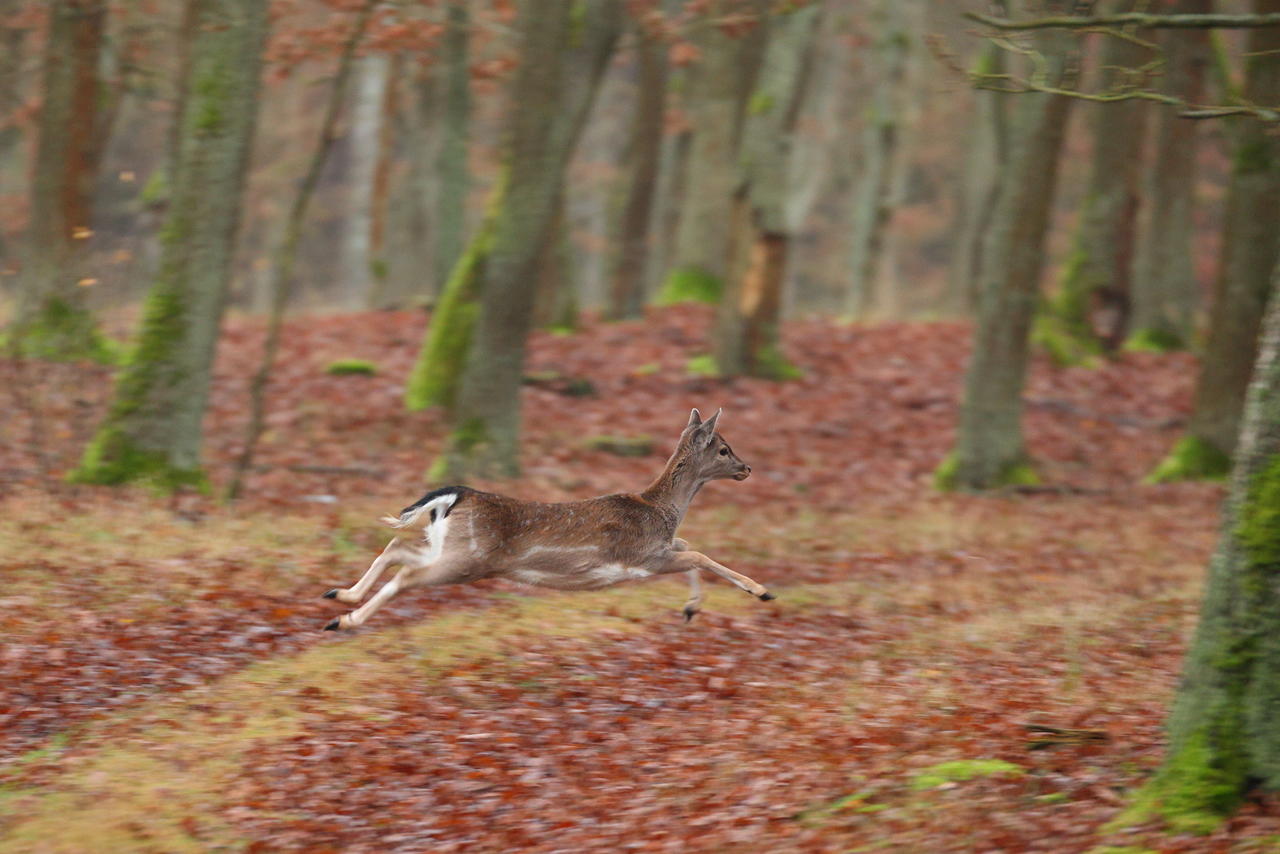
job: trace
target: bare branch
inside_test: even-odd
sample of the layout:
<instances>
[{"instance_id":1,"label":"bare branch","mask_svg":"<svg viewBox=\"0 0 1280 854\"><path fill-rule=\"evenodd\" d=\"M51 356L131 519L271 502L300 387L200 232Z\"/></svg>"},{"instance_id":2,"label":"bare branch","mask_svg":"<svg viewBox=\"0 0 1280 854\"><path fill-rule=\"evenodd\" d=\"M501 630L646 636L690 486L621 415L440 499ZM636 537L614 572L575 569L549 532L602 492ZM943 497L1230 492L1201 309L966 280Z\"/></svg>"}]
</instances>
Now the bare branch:
<instances>
[{"instance_id":1,"label":"bare branch","mask_svg":"<svg viewBox=\"0 0 1280 854\"><path fill-rule=\"evenodd\" d=\"M1130 26L1153 29L1237 29L1275 27L1280 26L1280 13L1254 14L1173 14L1126 13L1088 16L1060 16L1021 20L995 17L975 12L965 12L964 17L999 30L1018 31L1055 28L1066 29Z\"/></svg>"}]
</instances>

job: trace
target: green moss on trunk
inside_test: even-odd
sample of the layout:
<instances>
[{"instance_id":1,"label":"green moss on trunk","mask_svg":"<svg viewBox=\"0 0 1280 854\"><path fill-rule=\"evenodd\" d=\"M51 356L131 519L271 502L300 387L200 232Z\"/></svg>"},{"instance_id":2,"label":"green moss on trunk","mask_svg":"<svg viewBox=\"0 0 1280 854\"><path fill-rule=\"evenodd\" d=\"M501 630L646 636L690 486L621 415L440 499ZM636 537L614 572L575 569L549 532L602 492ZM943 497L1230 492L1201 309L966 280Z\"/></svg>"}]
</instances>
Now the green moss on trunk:
<instances>
[{"instance_id":1,"label":"green moss on trunk","mask_svg":"<svg viewBox=\"0 0 1280 854\"><path fill-rule=\"evenodd\" d=\"M119 362L120 352L118 345L102 334L88 308L52 295L44 300L36 312L24 322L20 323L4 339L5 348L17 353L20 357L55 361L75 361L86 360L109 365Z\"/></svg>"},{"instance_id":2,"label":"green moss on trunk","mask_svg":"<svg viewBox=\"0 0 1280 854\"><path fill-rule=\"evenodd\" d=\"M490 215L480 233L474 238L452 271L432 318L429 331L406 387L405 404L410 411L417 411L432 406L453 407L470 345L472 332L479 310L478 298L485 264L492 246L493 219Z\"/></svg>"},{"instance_id":3,"label":"green moss on trunk","mask_svg":"<svg viewBox=\"0 0 1280 854\"><path fill-rule=\"evenodd\" d=\"M723 290L723 282L721 278L705 270L694 268L682 268L671 271L666 278L658 300L660 305L670 305L685 302L699 302L711 304L719 303Z\"/></svg>"},{"instance_id":4,"label":"green moss on trunk","mask_svg":"<svg viewBox=\"0 0 1280 854\"><path fill-rule=\"evenodd\" d=\"M1171 330L1155 329L1136 329L1124 343L1124 350L1132 352L1166 353L1186 349L1188 343L1180 336Z\"/></svg>"},{"instance_id":5,"label":"green moss on trunk","mask_svg":"<svg viewBox=\"0 0 1280 854\"><path fill-rule=\"evenodd\" d=\"M162 492L172 492L180 488L193 488L206 493L210 485L202 469L183 469L171 465L164 453L143 449L133 442L125 432L116 427L109 427L99 431L86 449L81 465L68 475L68 481L75 483L115 486L133 482L142 483Z\"/></svg>"},{"instance_id":6,"label":"green moss on trunk","mask_svg":"<svg viewBox=\"0 0 1280 854\"><path fill-rule=\"evenodd\" d=\"M953 452L946 457L934 472L934 487L941 491L962 491L987 490L1010 486L1036 486L1042 482L1031 463L1025 459L1007 464L996 476L988 481L975 477L973 473L962 472L959 457Z\"/></svg>"},{"instance_id":7,"label":"green moss on trunk","mask_svg":"<svg viewBox=\"0 0 1280 854\"><path fill-rule=\"evenodd\" d=\"M1229 474L1231 467L1231 456L1202 438L1190 435L1179 440L1169 454L1145 479L1145 483L1152 484L1190 480L1222 480Z\"/></svg>"}]
</instances>

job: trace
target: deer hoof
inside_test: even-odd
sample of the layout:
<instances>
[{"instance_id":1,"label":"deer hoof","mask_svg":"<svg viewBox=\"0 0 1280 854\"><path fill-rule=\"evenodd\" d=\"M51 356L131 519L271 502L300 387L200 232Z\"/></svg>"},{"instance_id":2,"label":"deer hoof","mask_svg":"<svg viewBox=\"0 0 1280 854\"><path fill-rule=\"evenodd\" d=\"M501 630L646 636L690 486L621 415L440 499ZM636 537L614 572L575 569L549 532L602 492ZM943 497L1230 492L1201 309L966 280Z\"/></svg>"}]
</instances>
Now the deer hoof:
<instances>
[{"instance_id":1,"label":"deer hoof","mask_svg":"<svg viewBox=\"0 0 1280 854\"><path fill-rule=\"evenodd\" d=\"M322 593L322 598L331 599L336 599L340 589L335 588L330 590L323 594Z\"/></svg>"},{"instance_id":2,"label":"deer hoof","mask_svg":"<svg viewBox=\"0 0 1280 854\"><path fill-rule=\"evenodd\" d=\"M759 595L758 598L762 601L770 601L776 599L775 595L767 591Z\"/></svg>"},{"instance_id":3,"label":"deer hoof","mask_svg":"<svg viewBox=\"0 0 1280 854\"><path fill-rule=\"evenodd\" d=\"M324 626L324 631L336 631L341 627L340 623L340 619L336 619Z\"/></svg>"},{"instance_id":4,"label":"deer hoof","mask_svg":"<svg viewBox=\"0 0 1280 854\"><path fill-rule=\"evenodd\" d=\"M684 619L686 623L690 622L697 613L699 613L699 609L687 606L683 610Z\"/></svg>"}]
</instances>

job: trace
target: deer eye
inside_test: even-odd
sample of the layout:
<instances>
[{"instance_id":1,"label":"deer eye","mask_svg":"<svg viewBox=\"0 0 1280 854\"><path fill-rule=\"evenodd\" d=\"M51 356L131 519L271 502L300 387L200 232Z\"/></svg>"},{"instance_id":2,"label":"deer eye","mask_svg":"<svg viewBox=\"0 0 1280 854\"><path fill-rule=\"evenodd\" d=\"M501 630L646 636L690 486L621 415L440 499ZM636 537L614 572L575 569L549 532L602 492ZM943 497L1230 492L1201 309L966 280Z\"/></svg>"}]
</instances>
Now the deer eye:
<instances>
[{"instance_id":1,"label":"deer eye","mask_svg":"<svg viewBox=\"0 0 1280 854\"><path fill-rule=\"evenodd\" d=\"M719 455L724 456L729 455L729 451L727 447L722 446L719 451Z\"/></svg>"}]
</instances>

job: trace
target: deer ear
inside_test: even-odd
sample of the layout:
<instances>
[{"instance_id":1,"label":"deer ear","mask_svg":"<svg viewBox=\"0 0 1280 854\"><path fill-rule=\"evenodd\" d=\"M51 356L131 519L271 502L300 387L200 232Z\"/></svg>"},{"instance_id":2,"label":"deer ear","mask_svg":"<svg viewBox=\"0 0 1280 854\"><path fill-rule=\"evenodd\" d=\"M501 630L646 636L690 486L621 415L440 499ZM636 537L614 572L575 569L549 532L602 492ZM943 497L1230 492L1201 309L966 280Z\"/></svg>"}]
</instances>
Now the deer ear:
<instances>
[{"instance_id":1,"label":"deer ear","mask_svg":"<svg viewBox=\"0 0 1280 854\"><path fill-rule=\"evenodd\" d=\"M722 409L718 409L716 413L704 423L703 428L709 435L714 434L718 419L722 413Z\"/></svg>"},{"instance_id":2,"label":"deer ear","mask_svg":"<svg viewBox=\"0 0 1280 854\"><path fill-rule=\"evenodd\" d=\"M689 427L699 426L702 422L700 414L697 408L693 408L686 426Z\"/></svg>"}]
</instances>

